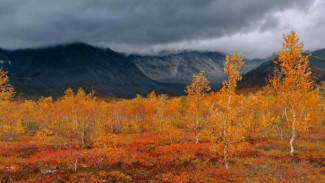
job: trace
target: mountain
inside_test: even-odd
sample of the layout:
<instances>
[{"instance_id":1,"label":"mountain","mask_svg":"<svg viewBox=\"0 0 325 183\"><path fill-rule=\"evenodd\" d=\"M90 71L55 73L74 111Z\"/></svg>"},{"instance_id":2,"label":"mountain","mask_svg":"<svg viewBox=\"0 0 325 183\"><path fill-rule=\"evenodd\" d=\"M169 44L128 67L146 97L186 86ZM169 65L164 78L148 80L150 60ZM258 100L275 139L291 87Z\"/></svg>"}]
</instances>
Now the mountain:
<instances>
[{"instance_id":1,"label":"mountain","mask_svg":"<svg viewBox=\"0 0 325 183\"><path fill-rule=\"evenodd\" d=\"M222 82L226 76L224 73L224 64L226 55L222 53L218 52L208 52L188 51L184 51L179 53L156 56L131 55L128 57L145 75L151 79L159 82L188 84L191 83L193 73L197 74L201 71L205 71L207 78L211 83L212 86L215 87L220 86ZM245 63L244 67L241 70L242 73L245 73L252 69L256 67L267 60L263 59L242 59Z\"/></svg>"},{"instance_id":2,"label":"mountain","mask_svg":"<svg viewBox=\"0 0 325 183\"><path fill-rule=\"evenodd\" d=\"M56 96L63 95L64 91L68 88L76 89L81 87L88 91L94 90L99 95L103 95L117 97L133 97L137 94L145 95L153 90L159 93L165 93L171 96L184 94L185 86L191 82L193 73L197 74L204 69L213 88L220 86L225 77L223 71L225 59L225 54L217 52L184 51L179 53L166 53L155 56L141 55L127 55L108 49L97 48L83 43L71 43L73 44L62 45L37 49L31 49L9 50L0 49L0 67L9 72L10 82L14 87L18 94L25 97L36 96ZM246 72L256 67L261 63L267 61L262 59L256 59L252 60L244 59L245 66L241 72Z\"/></svg>"},{"instance_id":3,"label":"mountain","mask_svg":"<svg viewBox=\"0 0 325 183\"><path fill-rule=\"evenodd\" d=\"M58 96L63 95L65 90L70 87L75 90L81 87L88 91L94 90L99 95L118 97L134 97L138 94L145 95L154 90L157 93L164 93L170 96L180 95L184 94L185 86L191 82L193 73L197 74L201 71L204 70L213 88L218 88L226 77L223 72L225 59L225 54L218 52L209 52L187 51L176 53L167 53L154 56L146 55L127 55L108 49L97 48L83 43L74 43L70 44L37 49L31 49L9 50L0 49L0 67L7 71L10 78L10 83L12 84L19 95L27 97L52 96ZM274 64L272 58L264 59L248 59L244 58L245 65L241 71L244 75L238 87L247 87L264 86L266 77L273 74L274 70ZM311 53L310 64L312 70L318 81L325 80L325 48Z\"/></svg>"},{"instance_id":4,"label":"mountain","mask_svg":"<svg viewBox=\"0 0 325 183\"><path fill-rule=\"evenodd\" d=\"M73 43L73 44L37 49L12 50L12 51L0 49L0 67L7 71L10 78L10 82L14 87L18 94L26 96L53 96L62 95L66 89L70 87L74 89L81 87L88 91L95 90L97 94L107 95L117 97L133 97L137 94L146 94L153 90L159 93L167 93L171 95L177 95L183 92L183 85L165 84L154 81L147 77L131 62L121 54L108 49L103 49L80 43Z\"/></svg>"},{"instance_id":5,"label":"mountain","mask_svg":"<svg viewBox=\"0 0 325 183\"><path fill-rule=\"evenodd\" d=\"M274 71L275 65L272 60L262 64L258 67L244 74L242 80L238 83L239 88L248 88L257 86L260 87L265 86L266 83L265 78L274 74ZM316 78L316 82L324 81L325 79L325 49L321 49L310 53L311 55L309 58L309 65L313 74Z\"/></svg>"}]
</instances>

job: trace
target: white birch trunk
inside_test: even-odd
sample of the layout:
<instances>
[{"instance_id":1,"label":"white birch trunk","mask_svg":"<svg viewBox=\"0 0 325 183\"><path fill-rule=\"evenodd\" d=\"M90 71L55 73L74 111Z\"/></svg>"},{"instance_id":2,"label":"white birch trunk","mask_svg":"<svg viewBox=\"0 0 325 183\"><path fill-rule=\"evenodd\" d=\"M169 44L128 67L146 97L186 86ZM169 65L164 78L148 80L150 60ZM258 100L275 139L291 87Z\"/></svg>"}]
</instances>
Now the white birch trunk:
<instances>
[{"instance_id":1,"label":"white birch trunk","mask_svg":"<svg viewBox=\"0 0 325 183\"><path fill-rule=\"evenodd\" d=\"M290 155L293 156L294 150L293 142L295 138L295 126L296 118L294 109L292 106L292 114L293 112L292 116L293 114L292 129L292 137L290 141L290 146L291 148Z\"/></svg>"}]
</instances>

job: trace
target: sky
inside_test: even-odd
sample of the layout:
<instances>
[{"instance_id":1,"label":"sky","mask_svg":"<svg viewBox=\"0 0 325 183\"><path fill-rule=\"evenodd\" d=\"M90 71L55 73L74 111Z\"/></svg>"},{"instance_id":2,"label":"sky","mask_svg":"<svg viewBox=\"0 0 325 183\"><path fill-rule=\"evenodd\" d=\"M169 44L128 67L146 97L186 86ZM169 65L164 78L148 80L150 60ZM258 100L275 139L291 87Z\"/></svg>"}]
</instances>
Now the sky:
<instances>
[{"instance_id":1,"label":"sky","mask_svg":"<svg viewBox=\"0 0 325 183\"><path fill-rule=\"evenodd\" d=\"M187 50L231 52L238 51L243 56L249 58L264 58L277 52L282 46L282 35L294 30L305 45L305 50L311 51L316 49L325 48L325 0L0 0L0 47L6 49L35 48L75 42L83 42L97 46L110 48L117 51L129 53L154 54L167 50L174 51Z\"/></svg>"}]
</instances>

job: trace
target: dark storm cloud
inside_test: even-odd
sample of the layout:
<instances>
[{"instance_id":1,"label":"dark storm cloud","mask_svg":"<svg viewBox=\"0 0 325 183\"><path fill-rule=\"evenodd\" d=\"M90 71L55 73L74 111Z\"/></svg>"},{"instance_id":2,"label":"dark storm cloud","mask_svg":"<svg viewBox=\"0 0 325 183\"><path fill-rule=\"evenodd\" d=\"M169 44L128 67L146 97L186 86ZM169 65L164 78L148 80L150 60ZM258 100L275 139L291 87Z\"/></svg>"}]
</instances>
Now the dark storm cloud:
<instances>
[{"instance_id":1,"label":"dark storm cloud","mask_svg":"<svg viewBox=\"0 0 325 183\"><path fill-rule=\"evenodd\" d=\"M260 32L272 30L279 26L279 19L272 15L276 13L289 10L306 11L313 5L314 1L298 0L220 0L0 0L0 46L7 48L35 47L77 41L109 46L114 44L123 49L123 45L129 48L140 46L144 48L147 47L187 41L198 41L211 38L219 38L256 31Z\"/></svg>"}]
</instances>

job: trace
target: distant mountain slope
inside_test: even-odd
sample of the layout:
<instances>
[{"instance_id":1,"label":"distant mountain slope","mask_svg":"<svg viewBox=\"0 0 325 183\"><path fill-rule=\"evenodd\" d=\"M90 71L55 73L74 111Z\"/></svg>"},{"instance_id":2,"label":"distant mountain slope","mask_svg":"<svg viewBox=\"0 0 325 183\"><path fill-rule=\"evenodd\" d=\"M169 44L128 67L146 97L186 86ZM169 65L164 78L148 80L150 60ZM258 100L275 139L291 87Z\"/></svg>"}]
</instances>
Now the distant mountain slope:
<instances>
[{"instance_id":1,"label":"distant mountain slope","mask_svg":"<svg viewBox=\"0 0 325 183\"><path fill-rule=\"evenodd\" d=\"M89 91L94 90L98 93L111 96L120 97L133 97L137 94L146 94L153 90L173 95L182 93L181 86L170 86L153 81L147 77L131 62L122 55L109 49L102 49L79 43L75 43L67 45L38 49L15 50L15 51L0 50L0 66L7 70L10 77L10 81L18 93L22 93L27 96L51 96L61 95L67 88L71 87L75 89L82 87Z\"/></svg>"},{"instance_id":2,"label":"distant mountain slope","mask_svg":"<svg viewBox=\"0 0 325 183\"><path fill-rule=\"evenodd\" d=\"M128 58L132 60L135 64L145 75L153 80L162 82L173 83L177 83L188 84L191 82L193 73L197 74L201 71L205 71L208 79L212 85L220 85L225 78L224 70L224 64L226 55L222 53L216 52L208 52L188 51L184 51L184 52L159 56L153 56L131 55ZM256 67L267 60L261 59L244 59L245 64L241 72L245 73L252 69Z\"/></svg>"},{"instance_id":3,"label":"distant mountain slope","mask_svg":"<svg viewBox=\"0 0 325 183\"><path fill-rule=\"evenodd\" d=\"M11 83L19 95L30 97L49 96L55 96L62 95L66 89L71 87L75 90L80 87L84 88L87 91L95 90L97 94L116 97L134 97L138 94L145 95L154 90L158 93L164 93L170 96L180 95L184 94L185 86L191 82L193 73L198 73L203 70L206 71L207 77L211 83L212 87L217 88L225 78L223 71L225 58L224 54L217 52L208 52L186 51L178 53L154 56L136 55L127 56L109 49L104 49L95 47L81 43L70 44L39 49L7 50L0 49L0 67L3 67L8 72ZM240 85L243 87L261 86L265 83L264 78L273 72L273 62L265 62L265 59L244 59L245 65L241 72L245 74ZM310 63L314 72L320 79L324 80L325 49L313 52Z\"/></svg>"},{"instance_id":4,"label":"distant mountain slope","mask_svg":"<svg viewBox=\"0 0 325 183\"><path fill-rule=\"evenodd\" d=\"M159 81L173 83L191 83L193 73L197 74L198 73L203 70L206 72L208 80L212 82L220 82L224 79L223 66L224 68L223 61L226 57L222 54L218 53L183 52L181 53L163 56L149 56L133 55L129 56L129 59L133 60L137 67L148 77L154 80Z\"/></svg>"},{"instance_id":5,"label":"distant mountain slope","mask_svg":"<svg viewBox=\"0 0 325 183\"><path fill-rule=\"evenodd\" d=\"M225 55L218 52L208 52L186 51L174 54L168 54L156 56L132 55L128 56L113 51L109 49L103 49L80 43L75 43L71 44L56 46L39 49L7 50L0 49L0 66L9 72L10 81L19 95L28 96L53 96L62 95L65 90L70 87L74 89L81 87L88 91L95 90L97 94L107 95L117 97L133 97L137 94L144 95L154 90L158 93L165 93L169 95L180 95L184 94L185 86L191 82L193 73L198 73L203 70L206 71L207 77L211 82L211 86L215 87L221 84L225 77L223 72ZM245 72L257 66L266 60L251 60L245 59L246 64L243 70Z\"/></svg>"},{"instance_id":6,"label":"distant mountain slope","mask_svg":"<svg viewBox=\"0 0 325 183\"><path fill-rule=\"evenodd\" d=\"M252 87L258 86L260 87L265 85L266 83L265 78L274 74L274 66L273 60L271 60L267 62L252 70L245 74L244 74L242 79L239 83L239 88ZM325 80L325 49L323 49L312 52L310 57L309 58L310 62L309 63L311 70L316 78L317 82Z\"/></svg>"}]
</instances>

